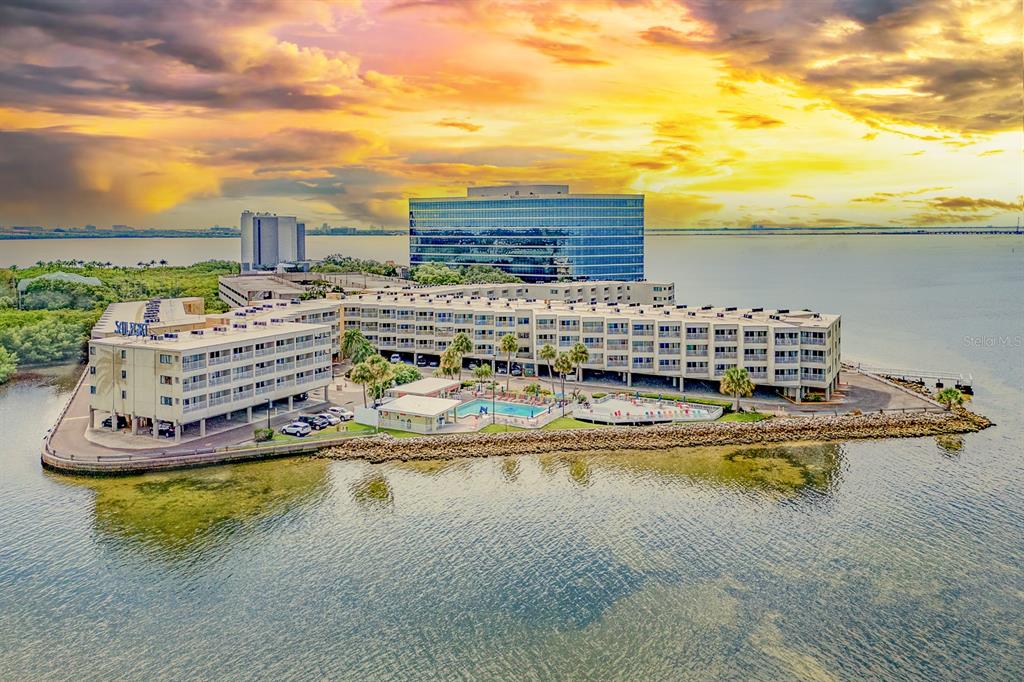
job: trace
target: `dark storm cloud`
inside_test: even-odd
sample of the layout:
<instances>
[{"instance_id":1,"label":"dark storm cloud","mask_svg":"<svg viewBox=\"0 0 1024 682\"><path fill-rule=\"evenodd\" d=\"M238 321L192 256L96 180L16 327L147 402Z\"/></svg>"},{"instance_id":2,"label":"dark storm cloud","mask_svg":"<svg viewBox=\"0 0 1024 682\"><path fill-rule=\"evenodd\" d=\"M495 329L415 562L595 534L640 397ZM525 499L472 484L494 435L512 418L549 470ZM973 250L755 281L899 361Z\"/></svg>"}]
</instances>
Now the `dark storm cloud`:
<instances>
[{"instance_id":1,"label":"dark storm cloud","mask_svg":"<svg viewBox=\"0 0 1024 682\"><path fill-rule=\"evenodd\" d=\"M279 1L225 0L214 3L193 1L105 0L82 2L50 0L28 2L15 0L0 3L0 102L26 109L36 108L93 113L115 102L165 103L224 109L273 108L305 110L339 108L363 99L353 94L360 81L343 58L325 67L324 53L275 52L275 40L253 41L243 33L269 19L316 6ZM323 83L343 84L347 79L353 87L346 93L326 92ZM334 72L317 73L317 69L334 67Z\"/></svg>"}]
</instances>

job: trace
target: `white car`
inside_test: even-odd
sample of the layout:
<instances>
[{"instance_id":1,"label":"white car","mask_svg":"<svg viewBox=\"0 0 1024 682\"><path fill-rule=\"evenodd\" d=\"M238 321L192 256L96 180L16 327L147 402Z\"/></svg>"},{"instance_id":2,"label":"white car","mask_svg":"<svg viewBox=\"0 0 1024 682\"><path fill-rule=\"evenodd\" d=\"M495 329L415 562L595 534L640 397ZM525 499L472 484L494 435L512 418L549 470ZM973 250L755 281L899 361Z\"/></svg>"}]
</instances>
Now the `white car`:
<instances>
[{"instance_id":1,"label":"white car","mask_svg":"<svg viewBox=\"0 0 1024 682\"><path fill-rule=\"evenodd\" d=\"M401 357L399 354L395 353L390 356L390 362L393 363L397 363L401 362Z\"/></svg>"},{"instance_id":2,"label":"white car","mask_svg":"<svg viewBox=\"0 0 1024 682\"><path fill-rule=\"evenodd\" d=\"M354 413L351 411L343 407L331 406L333 407L328 408L328 412L343 421L348 421L354 418Z\"/></svg>"},{"instance_id":3,"label":"white car","mask_svg":"<svg viewBox=\"0 0 1024 682\"><path fill-rule=\"evenodd\" d=\"M294 436L303 437L311 433L311 427L303 422L296 421L287 425L279 430L282 434Z\"/></svg>"},{"instance_id":4,"label":"white car","mask_svg":"<svg viewBox=\"0 0 1024 682\"><path fill-rule=\"evenodd\" d=\"M317 416L325 419L332 425L338 425L341 421L340 417L333 414L328 411L328 412L319 413Z\"/></svg>"}]
</instances>

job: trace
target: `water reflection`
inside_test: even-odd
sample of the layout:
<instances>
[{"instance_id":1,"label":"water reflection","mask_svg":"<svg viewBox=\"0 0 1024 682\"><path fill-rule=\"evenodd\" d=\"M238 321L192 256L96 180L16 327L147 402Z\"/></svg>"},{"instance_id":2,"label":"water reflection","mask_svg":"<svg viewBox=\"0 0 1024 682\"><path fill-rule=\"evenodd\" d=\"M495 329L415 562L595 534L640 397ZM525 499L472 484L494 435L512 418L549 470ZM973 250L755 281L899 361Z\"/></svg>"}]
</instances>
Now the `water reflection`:
<instances>
[{"instance_id":1,"label":"water reflection","mask_svg":"<svg viewBox=\"0 0 1024 682\"><path fill-rule=\"evenodd\" d=\"M80 478L56 477L59 481L92 489L95 493L93 524L99 542L119 550L137 551L165 560L193 559L209 551L242 542L264 524L300 510L315 507L328 490L328 462L317 459L292 459L250 463L120 478Z\"/></svg>"}]
</instances>

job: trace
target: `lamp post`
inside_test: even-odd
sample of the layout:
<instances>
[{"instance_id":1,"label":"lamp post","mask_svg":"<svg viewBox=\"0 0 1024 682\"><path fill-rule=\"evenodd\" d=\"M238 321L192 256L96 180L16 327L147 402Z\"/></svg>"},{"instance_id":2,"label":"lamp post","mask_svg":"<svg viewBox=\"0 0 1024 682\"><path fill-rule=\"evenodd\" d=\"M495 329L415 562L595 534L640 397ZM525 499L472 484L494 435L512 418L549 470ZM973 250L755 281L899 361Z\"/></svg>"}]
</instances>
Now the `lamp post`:
<instances>
[{"instance_id":1,"label":"lamp post","mask_svg":"<svg viewBox=\"0 0 1024 682\"><path fill-rule=\"evenodd\" d=\"M268 415L267 428L271 430L271 419L272 403L272 399L268 399Z\"/></svg>"}]
</instances>

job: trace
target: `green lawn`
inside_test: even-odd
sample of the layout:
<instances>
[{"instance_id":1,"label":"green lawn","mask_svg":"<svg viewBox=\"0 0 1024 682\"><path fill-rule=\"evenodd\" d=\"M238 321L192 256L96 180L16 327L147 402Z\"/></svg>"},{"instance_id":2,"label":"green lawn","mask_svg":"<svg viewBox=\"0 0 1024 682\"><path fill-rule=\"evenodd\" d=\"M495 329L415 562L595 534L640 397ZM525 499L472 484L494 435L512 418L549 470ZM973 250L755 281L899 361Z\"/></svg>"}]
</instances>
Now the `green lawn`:
<instances>
[{"instance_id":1,"label":"green lawn","mask_svg":"<svg viewBox=\"0 0 1024 682\"><path fill-rule=\"evenodd\" d=\"M401 430L385 428L380 429L376 429L372 426L360 424L350 421L347 427L348 433L359 433L374 432L375 430L379 433L387 433L396 438L419 437L427 434L422 434Z\"/></svg>"},{"instance_id":2,"label":"green lawn","mask_svg":"<svg viewBox=\"0 0 1024 682\"><path fill-rule=\"evenodd\" d=\"M743 412L741 413L729 413L724 415L717 421L724 422L756 422L770 418L770 415L757 412Z\"/></svg>"},{"instance_id":3,"label":"green lawn","mask_svg":"<svg viewBox=\"0 0 1024 682\"><path fill-rule=\"evenodd\" d=\"M539 429L540 430L592 429L593 428L604 428L608 425L582 421L571 417L559 417ZM493 424L480 429L478 433L496 433L535 430L513 426L508 426L500 424Z\"/></svg>"}]
</instances>

